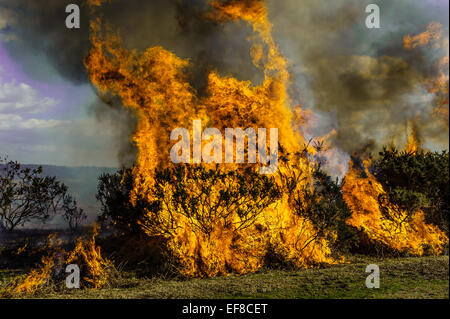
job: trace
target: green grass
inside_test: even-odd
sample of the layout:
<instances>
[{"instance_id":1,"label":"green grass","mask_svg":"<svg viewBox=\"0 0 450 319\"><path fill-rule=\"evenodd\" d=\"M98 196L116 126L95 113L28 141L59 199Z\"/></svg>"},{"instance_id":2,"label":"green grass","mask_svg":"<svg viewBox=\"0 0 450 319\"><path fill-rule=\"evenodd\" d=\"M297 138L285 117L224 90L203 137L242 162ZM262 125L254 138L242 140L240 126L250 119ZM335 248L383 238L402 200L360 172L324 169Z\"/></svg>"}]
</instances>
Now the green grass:
<instances>
[{"instance_id":1,"label":"green grass","mask_svg":"<svg viewBox=\"0 0 450 319\"><path fill-rule=\"evenodd\" d=\"M47 289L32 297L43 298L196 298L327 298L339 299L344 298L430 298L449 299L449 256L443 256L439 257L378 258L360 257L352 257L349 264L336 265L319 269L305 269L292 271L268 270L257 273L239 276L230 276L207 279L173 280L138 278L131 273L124 273L122 278L112 287L99 290L66 290L60 291ZM380 266L380 289L369 289L364 286L366 277L365 268L368 264L376 264ZM0 271L0 286L5 284L20 271Z\"/></svg>"}]
</instances>

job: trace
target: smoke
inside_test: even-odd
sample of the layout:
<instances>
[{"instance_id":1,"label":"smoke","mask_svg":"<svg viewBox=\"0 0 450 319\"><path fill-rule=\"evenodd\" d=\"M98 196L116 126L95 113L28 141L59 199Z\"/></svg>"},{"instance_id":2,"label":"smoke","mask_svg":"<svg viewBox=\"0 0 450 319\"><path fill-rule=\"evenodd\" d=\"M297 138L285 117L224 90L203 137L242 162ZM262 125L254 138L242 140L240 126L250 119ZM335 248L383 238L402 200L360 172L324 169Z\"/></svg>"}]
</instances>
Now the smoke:
<instances>
[{"instance_id":1,"label":"smoke","mask_svg":"<svg viewBox=\"0 0 450 319\"><path fill-rule=\"evenodd\" d=\"M255 68L249 55L250 45L245 39L253 33L246 24L236 25L230 24L225 27L205 18L204 14L209 8L205 0L153 0L149 1L131 0L115 0L102 5L101 12L104 21L110 24L114 30L118 30L124 41L125 48L141 51L153 46L161 46L183 58L190 58L194 67L193 84L201 88L200 74L207 69L215 69L221 73L255 81L262 80L262 73ZM16 35L19 40L15 43L9 43L8 47L13 54L25 62L30 55L44 52L49 61L62 76L75 82L89 82L83 61L90 47L89 36L89 21L92 17L86 1L72 2L79 5L81 12L81 29L65 29L65 11L66 1L50 0L44 6L32 0L2 0L0 7L14 13L16 24L11 25L10 33ZM27 71L35 71L30 65Z\"/></svg>"},{"instance_id":2,"label":"smoke","mask_svg":"<svg viewBox=\"0 0 450 319\"><path fill-rule=\"evenodd\" d=\"M67 30L65 26L66 13L65 8L68 2L57 0L48 0L45 5L37 1L29 0L1 0L0 5L0 10L10 12L14 17L14 21L8 25L8 34L15 39L7 42L6 47L15 58L21 61L28 73L35 77L44 79L49 76L41 65L36 65L34 57L38 55L43 56L51 64L62 77L77 83L84 83L88 81L83 64L83 57L89 48L89 33L87 21L78 29ZM81 6L81 15L87 18L87 6Z\"/></svg>"},{"instance_id":3,"label":"smoke","mask_svg":"<svg viewBox=\"0 0 450 319\"><path fill-rule=\"evenodd\" d=\"M171 51L181 58L189 58L192 64L191 77L191 83L202 95L206 84L206 76L209 70L216 70L223 75L232 75L240 79L251 80L257 82L263 79L262 72L255 68L249 55L250 45L246 40L253 32L246 24L236 25L231 24L224 26L205 18L205 12L210 9L205 0L159 0L145 1L133 0L129 1L121 0L116 0L102 6L103 21L111 23L114 29L118 30L123 39L125 48L141 51L154 46L161 46L167 50Z\"/></svg>"},{"instance_id":4,"label":"smoke","mask_svg":"<svg viewBox=\"0 0 450 319\"><path fill-rule=\"evenodd\" d=\"M136 115L130 109L123 107L122 103L118 97L104 97L93 103L88 106L88 113L95 117L97 121L107 129L109 129L111 135L113 136L115 143L112 147L116 152L117 158L121 167L131 167L136 161L138 150L136 146L131 141L132 134L136 131L136 127L138 120Z\"/></svg>"},{"instance_id":5,"label":"smoke","mask_svg":"<svg viewBox=\"0 0 450 319\"><path fill-rule=\"evenodd\" d=\"M436 147L448 148L448 128L443 127L431 114L435 104L434 95L429 93L426 86L428 79L439 76L434 65L433 48L406 51L403 47L403 35L422 33L429 23L436 20L445 26L445 33L448 38L448 13L439 7L434 7L419 1L376 1L381 10L381 29L366 29L365 24L366 14L364 8L373 1L338 0L334 1L275 1L269 0L268 4L271 21L274 25L274 36L293 65L292 70L295 75L295 86L300 88L299 103L319 114L327 114L335 116L335 122L330 125L330 117L318 116L324 119L319 124L313 123L317 133L336 129L335 144L350 154L355 151L369 147L368 151L375 151L392 142L400 146L405 143L412 126L423 142L430 142ZM308 124L304 129L311 130Z\"/></svg>"},{"instance_id":6,"label":"smoke","mask_svg":"<svg viewBox=\"0 0 450 319\"><path fill-rule=\"evenodd\" d=\"M317 113L315 127L304 126L305 135L325 134L335 129L336 133L333 138L336 147L348 154L369 147L370 152L392 142L404 144L412 127L424 143L439 148L448 148L448 128L441 127L432 115L434 97L425 87L427 80L438 74L432 62L436 53L430 48L406 51L403 47L403 36L423 32L430 21L437 21L443 24L448 38L448 14L439 3L416 0L379 1L382 29L366 29L364 21L366 17L365 7L373 1L349 0L317 1L295 0L267 0L269 17L274 26L274 37L283 52L290 60L293 82L294 101ZM118 30L126 48L140 50L155 46L161 46L192 62L190 82L200 95L205 94L206 76L209 70L216 70L222 75L229 75L258 84L263 80L263 73L253 65L250 55L250 43L246 40L253 32L246 23L228 23L224 25L205 19L204 14L208 7L206 0L113 0L104 4L101 9L103 20L111 24L114 30ZM65 0L48 0L45 5L32 0L1 0L0 9L14 17L7 29L10 40L6 44L12 55L23 61L27 71L36 77L47 78L51 72L36 64L27 64L31 56L42 53L50 65L64 78L78 84L89 82L83 61L90 47L89 36L89 23L91 13L85 1L73 1L81 7L81 29L65 29ZM92 106L93 113L103 124L117 126L119 159L122 164L129 164L136 153L134 146L130 144L129 133L134 130L136 123L135 116L122 108L119 101L102 101Z\"/></svg>"},{"instance_id":7,"label":"smoke","mask_svg":"<svg viewBox=\"0 0 450 319\"><path fill-rule=\"evenodd\" d=\"M161 46L183 58L189 58L191 62L190 77L191 85L198 91L200 96L206 94L206 77L210 70L216 70L222 75L230 75L242 80L250 80L255 83L263 81L263 73L253 65L250 55L250 45L246 39L252 34L252 30L245 24L231 24L224 26L204 18L208 6L205 0L154 0L150 1L130 0L116 0L102 4L101 13L103 20L120 33L125 48L141 51L154 46ZM0 9L13 13L15 21L21 22L8 25L8 36L18 39L5 44L11 55L20 60L29 74L34 77L45 80L51 77L54 71L64 78L76 84L90 83L83 61L91 46L89 39L89 22L93 15L86 1L73 1L80 6L81 16L81 28L68 30L65 26L65 11L66 1L50 0L43 5L31 0L1 0ZM132 113L123 109L118 99L103 101L99 98L97 102L88 106L102 124L117 127L118 158L121 165L129 165L135 157L136 149L130 142L130 133L134 131L136 120ZM36 54L44 56L45 63L41 64L34 63ZM43 64L50 64L47 68Z\"/></svg>"}]
</instances>

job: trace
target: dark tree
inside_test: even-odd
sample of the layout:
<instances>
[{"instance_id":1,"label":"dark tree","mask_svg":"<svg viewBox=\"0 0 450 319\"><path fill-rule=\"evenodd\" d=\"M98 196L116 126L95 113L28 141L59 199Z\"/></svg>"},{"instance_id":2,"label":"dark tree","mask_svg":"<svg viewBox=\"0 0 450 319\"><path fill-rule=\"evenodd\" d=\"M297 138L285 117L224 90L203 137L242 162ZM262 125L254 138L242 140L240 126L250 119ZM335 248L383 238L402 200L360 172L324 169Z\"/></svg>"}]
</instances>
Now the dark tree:
<instances>
[{"instance_id":1,"label":"dark tree","mask_svg":"<svg viewBox=\"0 0 450 319\"><path fill-rule=\"evenodd\" d=\"M17 162L0 159L0 229L7 231L11 231L19 225L23 225L31 221L39 221L44 222L56 214L61 207L65 195L67 191L67 186L56 180L56 177L48 177L42 175L42 167L34 169L28 168L24 168Z\"/></svg>"},{"instance_id":2,"label":"dark tree","mask_svg":"<svg viewBox=\"0 0 450 319\"><path fill-rule=\"evenodd\" d=\"M62 209L62 215L63 219L67 222L69 227L71 231L75 232L78 228L83 220L87 219L87 215L82 208L78 208L76 200L70 195L65 195L63 200Z\"/></svg>"}]
</instances>

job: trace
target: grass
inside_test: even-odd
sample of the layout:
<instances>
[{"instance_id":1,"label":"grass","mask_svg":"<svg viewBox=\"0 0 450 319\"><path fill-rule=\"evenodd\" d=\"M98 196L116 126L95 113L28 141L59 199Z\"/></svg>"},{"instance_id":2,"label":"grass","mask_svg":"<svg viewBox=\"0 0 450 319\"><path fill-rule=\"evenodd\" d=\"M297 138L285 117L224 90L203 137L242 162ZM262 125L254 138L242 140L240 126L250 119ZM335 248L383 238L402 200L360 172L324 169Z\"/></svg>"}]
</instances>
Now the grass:
<instances>
[{"instance_id":1,"label":"grass","mask_svg":"<svg viewBox=\"0 0 450 319\"><path fill-rule=\"evenodd\" d=\"M124 273L122 278L112 287L99 290L57 290L47 289L37 294L34 298L183 298L189 299L194 298L224 298L239 299L252 298L275 299L312 298L316 299L329 298L335 299L350 298L355 299L390 298L449 299L449 256L429 257L382 258L374 258L355 256L350 259L350 264L336 265L318 269L305 269L292 271L272 270L265 270L258 273L238 276L230 276L207 279L173 280L138 278L132 273ZM380 268L380 289L368 289L365 285L366 274L365 267L369 264L377 264ZM0 270L0 286L6 284L14 276L22 272L18 270Z\"/></svg>"}]
</instances>

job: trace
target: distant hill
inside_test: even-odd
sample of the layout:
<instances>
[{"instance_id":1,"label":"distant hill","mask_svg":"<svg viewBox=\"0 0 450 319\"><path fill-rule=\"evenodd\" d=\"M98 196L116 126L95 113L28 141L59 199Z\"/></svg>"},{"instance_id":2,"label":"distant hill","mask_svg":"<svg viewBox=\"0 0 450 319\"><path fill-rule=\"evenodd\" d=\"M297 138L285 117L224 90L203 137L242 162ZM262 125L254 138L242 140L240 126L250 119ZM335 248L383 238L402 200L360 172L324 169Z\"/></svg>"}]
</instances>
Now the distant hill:
<instances>
[{"instance_id":1,"label":"distant hill","mask_svg":"<svg viewBox=\"0 0 450 319\"><path fill-rule=\"evenodd\" d=\"M33 169L42 166L44 175L49 176L56 176L58 180L59 180L68 186L69 190L68 192L74 196L77 200L78 206L84 209L88 215L88 222L93 222L100 213L100 207L98 202L95 197L97 191L98 177L104 173L113 173L117 170L116 168L100 167L72 167L45 165L22 165L23 168L27 167ZM60 218L56 218L48 222L45 228L55 228L66 227Z\"/></svg>"}]
</instances>

